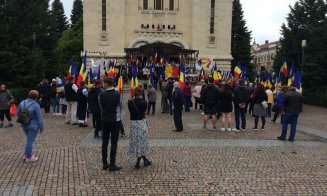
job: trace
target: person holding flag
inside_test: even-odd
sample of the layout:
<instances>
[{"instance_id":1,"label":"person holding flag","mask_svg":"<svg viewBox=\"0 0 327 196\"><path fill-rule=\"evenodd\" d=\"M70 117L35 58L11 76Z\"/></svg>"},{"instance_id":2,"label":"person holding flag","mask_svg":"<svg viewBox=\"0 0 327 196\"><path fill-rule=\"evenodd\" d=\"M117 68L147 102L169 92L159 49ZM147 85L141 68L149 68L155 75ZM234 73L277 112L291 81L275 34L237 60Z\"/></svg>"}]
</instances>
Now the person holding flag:
<instances>
[{"instance_id":1,"label":"person holding flag","mask_svg":"<svg viewBox=\"0 0 327 196\"><path fill-rule=\"evenodd\" d=\"M84 82L87 76L86 69L87 64L86 63L86 52L85 50L83 60L80 71L78 76L77 85L79 87L81 87L81 83L83 80Z\"/></svg>"},{"instance_id":2,"label":"person holding flag","mask_svg":"<svg viewBox=\"0 0 327 196\"><path fill-rule=\"evenodd\" d=\"M131 98L135 97L134 96L134 90L137 86L138 88L138 83L137 72L137 68L135 63L133 63L132 66L132 71L131 86Z\"/></svg>"}]
</instances>

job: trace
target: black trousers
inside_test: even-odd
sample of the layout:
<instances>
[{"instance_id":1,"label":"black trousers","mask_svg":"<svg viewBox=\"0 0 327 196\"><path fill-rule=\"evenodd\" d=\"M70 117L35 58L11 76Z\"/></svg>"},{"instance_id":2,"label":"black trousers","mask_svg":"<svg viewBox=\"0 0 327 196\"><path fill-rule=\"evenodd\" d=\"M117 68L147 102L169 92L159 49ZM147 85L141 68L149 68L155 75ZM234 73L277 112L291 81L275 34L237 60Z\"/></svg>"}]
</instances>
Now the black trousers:
<instances>
[{"instance_id":1,"label":"black trousers","mask_svg":"<svg viewBox=\"0 0 327 196\"><path fill-rule=\"evenodd\" d=\"M99 113L93 113L92 115L95 125L95 135L98 135L100 131L102 126L100 125L102 125L101 118L101 114Z\"/></svg>"},{"instance_id":2,"label":"black trousers","mask_svg":"<svg viewBox=\"0 0 327 196\"><path fill-rule=\"evenodd\" d=\"M169 106L169 110L171 116L173 113L173 99L172 98L168 98Z\"/></svg>"},{"instance_id":3,"label":"black trousers","mask_svg":"<svg viewBox=\"0 0 327 196\"><path fill-rule=\"evenodd\" d=\"M147 113L149 114L151 108L152 106L152 114L155 114L155 108L156 102L148 102L148 109Z\"/></svg>"},{"instance_id":4,"label":"black trousers","mask_svg":"<svg viewBox=\"0 0 327 196\"><path fill-rule=\"evenodd\" d=\"M7 119L10 123L12 120L12 119L10 115L10 110L9 109L7 110L0 110L0 121L3 122L4 121L4 117L5 115Z\"/></svg>"},{"instance_id":5,"label":"black trousers","mask_svg":"<svg viewBox=\"0 0 327 196\"><path fill-rule=\"evenodd\" d=\"M182 115L182 110L184 109L180 108L174 108L174 121L176 129L176 131L183 131Z\"/></svg>"},{"instance_id":6,"label":"black trousers","mask_svg":"<svg viewBox=\"0 0 327 196\"><path fill-rule=\"evenodd\" d=\"M107 160L108 156L108 152L109 136L111 140L110 159L110 166L114 166L116 161L117 146L119 137L119 128L120 122L106 122L102 121L102 156L103 166L108 165L108 161Z\"/></svg>"},{"instance_id":7,"label":"black trousers","mask_svg":"<svg viewBox=\"0 0 327 196\"><path fill-rule=\"evenodd\" d=\"M42 98L43 108L44 106L45 113L49 113L50 111L50 101L51 103L50 98Z\"/></svg>"},{"instance_id":8,"label":"black trousers","mask_svg":"<svg viewBox=\"0 0 327 196\"><path fill-rule=\"evenodd\" d=\"M62 103L61 107L62 105L62 114L66 114L67 110L67 105L63 105Z\"/></svg>"}]
</instances>

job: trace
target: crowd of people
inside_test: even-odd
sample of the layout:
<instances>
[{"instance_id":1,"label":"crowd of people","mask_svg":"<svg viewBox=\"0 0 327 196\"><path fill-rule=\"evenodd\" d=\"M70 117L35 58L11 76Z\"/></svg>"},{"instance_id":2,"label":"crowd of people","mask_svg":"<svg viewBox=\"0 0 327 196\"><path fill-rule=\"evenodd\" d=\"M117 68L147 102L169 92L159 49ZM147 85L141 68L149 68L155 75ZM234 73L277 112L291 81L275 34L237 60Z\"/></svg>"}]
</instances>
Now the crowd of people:
<instances>
[{"instance_id":1,"label":"crowd of people","mask_svg":"<svg viewBox=\"0 0 327 196\"><path fill-rule=\"evenodd\" d=\"M260 130L265 131L266 117L272 117L271 121L275 123L280 115L282 126L282 133L277 139L286 141L287 127L291 123L291 132L288 140L293 142L295 138L298 115L302 112L303 96L293 87L279 86L275 89L266 87L259 82L255 84L250 83L246 84L242 79L236 84L224 81L216 85L213 78L199 82L192 88L187 81L182 87L179 81L172 78L162 82L159 90L151 85L140 85L134 89L134 97L129 100L127 105L130 113L130 142L129 153L137 158L135 168L140 169L140 163L143 159L145 167L151 165L151 161L146 158L149 153L149 133L146 115L156 115L157 93L161 91L161 112L173 115L175 127L174 132L183 132L183 125L182 116L183 112L191 112L193 107L203 115L203 130L208 130L208 123L211 119L212 130L227 131L247 131L247 118L254 116L254 131ZM77 84L75 78L71 77L67 81L58 78L52 80L50 85L47 80L42 81L35 90L30 91L27 99L20 103L17 110L17 115L19 119L29 118L28 125L20 122L27 138L23 160L27 162L37 161L38 157L32 155L32 147L38 133L42 133L45 128L40 108L44 108L44 113L50 113L50 105L52 105L52 111L55 116L66 115L66 125L77 125L81 127L88 127L87 120L91 113L95 138L102 138L102 161L104 170L115 171L123 169L116 165L116 158L119 136L124 136L122 113L123 104L122 95L117 91L114 79L105 77L102 81L94 80L91 87L84 82ZM1 85L0 102L0 125L3 126L5 115L9 122L8 127L13 126L8 111L10 104L14 102L14 98L4 85ZM108 164L108 151L109 137L111 142L110 161ZM235 123L232 122L232 114L233 110L235 115ZM221 118L221 125L218 129L217 120ZM261 127L258 126L261 118Z\"/></svg>"}]
</instances>

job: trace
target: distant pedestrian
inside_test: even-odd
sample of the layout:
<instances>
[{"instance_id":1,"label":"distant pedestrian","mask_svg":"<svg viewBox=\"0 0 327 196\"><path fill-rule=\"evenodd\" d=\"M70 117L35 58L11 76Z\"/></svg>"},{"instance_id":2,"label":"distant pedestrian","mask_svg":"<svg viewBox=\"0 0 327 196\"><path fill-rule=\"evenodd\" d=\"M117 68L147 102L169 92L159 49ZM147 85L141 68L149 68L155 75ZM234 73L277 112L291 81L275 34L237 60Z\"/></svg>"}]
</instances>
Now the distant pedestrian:
<instances>
[{"instance_id":1,"label":"distant pedestrian","mask_svg":"<svg viewBox=\"0 0 327 196\"><path fill-rule=\"evenodd\" d=\"M198 104L201 111L202 109L202 107L200 99L200 95L202 87L201 83L200 82L194 87L193 92L193 94L192 94L195 100L195 105L194 103L195 107L195 110L199 109L198 108Z\"/></svg>"},{"instance_id":2,"label":"distant pedestrian","mask_svg":"<svg viewBox=\"0 0 327 196\"><path fill-rule=\"evenodd\" d=\"M65 87L66 81L63 81L62 85L58 88L60 88L59 97L60 97L61 113L62 115L66 115L67 109L67 103L66 99L64 85Z\"/></svg>"},{"instance_id":3,"label":"distant pedestrian","mask_svg":"<svg viewBox=\"0 0 327 196\"><path fill-rule=\"evenodd\" d=\"M78 88L76 84L75 83L74 77L71 77L66 85L64 86L66 99L67 103L66 123L67 124L77 125L77 94Z\"/></svg>"},{"instance_id":4,"label":"distant pedestrian","mask_svg":"<svg viewBox=\"0 0 327 196\"><path fill-rule=\"evenodd\" d=\"M109 167L109 171L117 171L123 169L116 165L116 158L117 148L119 136L119 128L121 121L122 104L121 95L115 89L114 84L114 80L111 78L105 78L103 82L103 86L105 91L101 92L99 96L99 104L101 109L102 131L102 154L103 170L107 170ZM108 155L108 151L109 137L111 142L110 159L110 165L107 159Z\"/></svg>"},{"instance_id":5,"label":"distant pedestrian","mask_svg":"<svg viewBox=\"0 0 327 196\"><path fill-rule=\"evenodd\" d=\"M6 117L8 121L8 125L6 126L7 128L12 127L13 127L12 119L10 115L10 106L15 100L13 96L9 90L7 90L5 85L3 84L1 84L0 91L0 128L4 127L4 118Z\"/></svg>"},{"instance_id":6,"label":"distant pedestrian","mask_svg":"<svg viewBox=\"0 0 327 196\"><path fill-rule=\"evenodd\" d=\"M99 103L99 98L98 100L99 95L102 91L101 90L101 86L100 81L96 80L94 83L94 85L91 89L88 96L88 103L90 111L90 112L95 123L95 127L94 136L95 138L99 138L100 137L99 134L101 130L101 109Z\"/></svg>"},{"instance_id":7,"label":"distant pedestrian","mask_svg":"<svg viewBox=\"0 0 327 196\"><path fill-rule=\"evenodd\" d=\"M77 94L77 115L79 122L79 127L88 127L87 122L87 115L88 91L87 89L84 81L81 82L81 87L78 89Z\"/></svg>"},{"instance_id":8,"label":"distant pedestrian","mask_svg":"<svg viewBox=\"0 0 327 196\"><path fill-rule=\"evenodd\" d=\"M155 108L157 99L156 90L153 86L153 85L150 84L149 87L148 92L147 96L148 94L148 108L147 113L149 116L150 110L152 107L152 115L156 114L155 113Z\"/></svg>"},{"instance_id":9,"label":"distant pedestrian","mask_svg":"<svg viewBox=\"0 0 327 196\"><path fill-rule=\"evenodd\" d=\"M49 113L50 112L51 98L51 93L52 89L50 84L49 84L48 80L44 79L41 88L41 94L42 104L44 108L45 112L45 113Z\"/></svg>"},{"instance_id":10,"label":"distant pedestrian","mask_svg":"<svg viewBox=\"0 0 327 196\"><path fill-rule=\"evenodd\" d=\"M172 79L170 79L169 78L168 83L166 87L167 95L168 95L169 109L170 115L173 115L173 87L174 89L173 85L174 83Z\"/></svg>"},{"instance_id":11,"label":"distant pedestrian","mask_svg":"<svg viewBox=\"0 0 327 196\"><path fill-rule=\"evenodd\" d=\"M290 135L288 140L291 142L294 142L296 133L296 129L299 116L302 111L302 107L304 100L304 98L301 93L297 92L295 87L292 86L286 94L283 100L283 103L285 107L285 115L282 124L282 131L281 135L276 139L280 140L284 140L286 139L288 124L291 124L291 128Z\"/></svg>"},{"instance_id":12,"label":"distant pedestrian","mask_svg":"<svg viewBox=\"0 0 327 196\"><path fill-rule=\"evenodd\" d=\"M235 89L234 92L234 102L235 116L235 120L236 128L232 130L236 131L240 131L240 127L242 130L243 131L245 131L246 127L246 115L245 117L246 109L246 105L249 101L249 92L245 86L244 82L243 80L239 80L238 85ZM241 128L240 125L240 118L241 120Z\"/></svg>"},{"instance_id":13,"label":"distant pedestrian","mask_svg":"<svg viewBox=\"0 0 327 196\"><path fill-rule=\"evenodd\" d=\"M134 99L129 100L128 103L128 107L130 114L130 120L131 126L130 124L131 129L130 131L131 137L130 135L129 153L134 156L137 157L137 161L135 167L136 169L140 169L140 165L141 159L143 159L145 168L146 167L150 165L151 165L151 161L149 161L146 157L149 153L149 135L147 123L145 119L145 114L147 107L147 105L145 101L141 98L142 90L143 89L137 88L134 91L135 97L134 95Z\"/></svg>"},{"instance_id":14,"label":"distant pedestrian","mask_svg":"<svg viewBox=\"0 0 327 196\"><path fill-rule=\"evenodd\" d=\"M268 97L267 104L268 106L266 110L266 113L268 117L271 117L272 105L274 104L274 100L273 93L269 87L270 86L266 86L266 93Z\"/></svg>"},{"instance_id":15,"label":"distant pedestrian","mask_svg":"<svg viewBox=\"0 0 327 196\"><path fill-rule=\"evenodd\" d=\"M232 92L231 87L230 85L226 83L223 87L222 90L220 97L219 108L222 115L221 122L222 120L222 126L221 131L226 131L226 127L227 129L227 131L231 131L232 118L233 102L233 96ZM227 119L227 124L226 122Z\"/></svg>"},{"instance_id":16,"label":"distant pedestrian","mask_svg":"<svg viewBox=\"0 0 327 196\"><path fill-rule=\"evenodd\" d=\"M275 111L274 116L272 120L273 123L275 123L279 115L281 115L281 120L280 122L282 123L285 112L285 107L283 101L284 97L288 90L288 87L284 86L281 89L280 93L279 91L275 99L275 107L274 105L275 109L274 109Z\"/></svg>"},{"instance_id":17,"label":"distant pedestrian","mask_svg":"<svg viewBox=\"0 0 327 196\"><path fill-rule=\"evenodd\" d=\"M162 113L169 113L168 95L168 92L166 91L167 83L168 82L162 81L161 92L161 105Z\"/></svg>"},{"instance_id":18,"label":"distant pedestrian","mask_svg":"<svg viewBox=\"0 0 327 196\"><path fill-rule=\"evenodd\" d=\"M145 93L143 88L143 84L141 82L138 86L142 91L142 93L141 97L145 102L146 100Z\"/></svg>"},{"instance_id":19,"label":"distant pedestrian","mask_svg":"<svg viewBox=\"0 0 327 196\"><path fill-rule=\"evenodd\" d=\"M33 153L33 144L39 132L41 135L45 129L44 122L42 116L41 109L40 111L40 106L37 101L39 96L39 93L35 90L33 90L28 93L28 98L20 103L17 110L17 116L20 116L26 109L30 121L27 125L21 124L21 126L26 136L27 140L25 146L25 150L23 158L23 161L28 162L34 162L38 160L38 157L34 156Z\"/></svg>"},{"instance_id":20,"label":"distant pedestrian","mask_svg":"<svg viewBox=\"0 0 327 196\"><path fill-rule=\"evenodd\" d=\"M186 82L184 88L183 87L184 101L184 106L185 112L190 112L190 108L192 104L192 99L191 101L192 95L191 88L188 82Z\"/></svg>"},{"instance_id":21,"label":"distant pedestrian","mask_svg":"<svg viewBox=\"0 0 327 196\"><path fill-rule=\"evenodd\" d=\"M51 100L53 112L54 117L55 116L62 115L59 113L60 105L60 101L59 92L61 91L58 91L57 80L55 79L52 80L51 89Z\"/></svg>"},{"instance_id":22,"label":"distant pedestrian","mask_svg":"<svg viewBox=\"0 0 327 196\"><path fill-rule=\"evenodd\" d=\"M177 82L176 81L173 85L173 96L174 112L173 110L174 116L175 129L176 128L174 131L177 132L182 132L183 130L182 113L184 103L184 99L183 92L179 87L179 83Z\"/></svg>"},{"instance_id":23,"label":"distant pedestrian","mask_svg":"<svg viewBox=\"0 0 327 196\"><path fill-rule=\"evenodd\" d=\"M266 114L266 110L268 97L265 91L265 89L263 85L261 84L259 84L254 93L254 105L253 114L255 117L255 128L254 126L253 130L258 130L258 126L259 118L260 117L262 121L262 125L261 130L264 132L266 119L265 118Z\"/></svg>"},{"instance_id":24,"label":"distant pedestrian","mask_svg":"<svg viewBox=\"0 0 327 196\"><path fill-rule=\"evenodd\" d=\"M217 110L218 105L219 101L219 91L218 87L213 84L214 81L215 80L211 77L208 82L210 83L205 87L202 89L201 96L201 102L203 103L204 107L204 121L203 130L206 130L207 128L207 123L210 117L212 118L212 125L214 130L216 130Z\"/></svg>"}]
</instances>

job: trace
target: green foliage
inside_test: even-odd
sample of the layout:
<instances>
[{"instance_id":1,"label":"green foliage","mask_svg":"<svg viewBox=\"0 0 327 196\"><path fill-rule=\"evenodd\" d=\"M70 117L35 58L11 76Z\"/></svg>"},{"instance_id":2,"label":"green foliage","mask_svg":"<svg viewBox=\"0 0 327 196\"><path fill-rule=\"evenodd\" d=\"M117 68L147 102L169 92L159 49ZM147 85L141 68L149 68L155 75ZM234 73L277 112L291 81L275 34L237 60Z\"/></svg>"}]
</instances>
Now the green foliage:
<instances>
[{"instance_id":1,"label":"green foliage","mask_svg":"<svg viewBox=\"0 0 327 196\"><path fill-rule=\"evenodd\" d=\"M319 106L327 107L327 89L323 89L317 90L317 89L313 91L311 89L309 90L304 89L303 94L305 99L305 103L307 104Z\"/></svg>"},{"instance_id":2,"label":"green foliage","mask_svg":"<svg viewBox=\"0 0 327 196\"><path fill-rule=\"evenodd\" d=\"M16 104L20 103L22 100L26 99L29 91L33 89L29 88L18 88L16 89L9 89L13 96L14 96Z\"/></svg>"},{"instance_id":3,"label":"green foliage","mask_svg":"<svg viewBox=\"0 0 327 196\"><path fill-rule=\"evenodd\" d=\"M279 71L284 61L287 61L289 68L294 63L295 67L304 70L304 88L314 88L324 86L326 87L326 76L327 66L326 62L327 40L326 38L327 34L326 18L327 10L327 6L325 0L298 0L290 10L291 10L287 18L287 24L283 24L281 28L282 37L281 40L281 47L278 51L275 59L274 66L275 71ZM309 45L305 48L304 65L302 65L302 46L301 44L302 40L307 40ZM325 74L325 76L320 75Z\"/></svg>"},{"instance_id":4,"label":"green foliage","mask_svg":"<svg viewBox=\"0 0 327 196\"><path fill-rule=\"evenodd\" d=\"M248 71L248 76L251 81L253 81L255 74L255 66L252 64L250 64L252 58L251 53L251 47L250 43L251 39L251 33L246 26L246 20L245 22L242 6L239 0L234 0L233 3L232 27L232 47L231 45L232 51L233 60L232 63L232 70L234 70L234 68L237 64L239 60L243 66L246 66Z\"/></svg>"},{"instance_id":5,"label":"green foliage","mask_svg":"<svg viewBox=\"0 0 327 196\"><path fill-rule=\"evenodd\" d=\"M73 5L71 16L71 23L73 27L78 21L79 21L82 16L83 18L83 4L82 0L74 0Z\"/></svg>"},{"instance_id":6,"label":"green foliage","mask_svg":"<svg viewBox=\"0 0 327 196\"><path fill-rule=\"evenodd\" d=\"M70 29L69 29L63 32L62 37L58 40L58 44L56 50L57 57L61 60L62 67L61 65L60 69L62 73L67 72L69 63L72 58L74 58L78 65L81 64L81 60L80 53L83 49L83 21L81 17L80 20L76 23L77 24Z\"/></svg>"}]
</instances>

